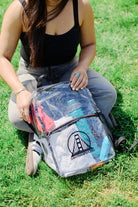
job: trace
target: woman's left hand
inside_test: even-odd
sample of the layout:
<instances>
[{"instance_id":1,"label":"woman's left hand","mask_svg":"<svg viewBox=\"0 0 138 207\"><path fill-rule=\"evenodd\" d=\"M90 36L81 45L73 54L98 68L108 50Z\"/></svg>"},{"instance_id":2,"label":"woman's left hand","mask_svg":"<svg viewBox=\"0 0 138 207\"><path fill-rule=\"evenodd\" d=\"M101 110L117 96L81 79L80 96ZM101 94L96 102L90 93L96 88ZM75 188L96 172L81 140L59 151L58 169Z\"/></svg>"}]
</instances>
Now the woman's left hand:
<instances>
[{"instance_id":1,"label":"woman's left hand","mask_svg":"<svg viewBox=\"0 0 138 207\"><path fill-rule=\"evenodd\" d=\"M87 73L84 69L76 68L75 68L71 75L70 80L71 81L70 85L72 89L72 90L76 90L77 91L86 87L88 83L88 78Z\"/></svg>"}]
</instances>

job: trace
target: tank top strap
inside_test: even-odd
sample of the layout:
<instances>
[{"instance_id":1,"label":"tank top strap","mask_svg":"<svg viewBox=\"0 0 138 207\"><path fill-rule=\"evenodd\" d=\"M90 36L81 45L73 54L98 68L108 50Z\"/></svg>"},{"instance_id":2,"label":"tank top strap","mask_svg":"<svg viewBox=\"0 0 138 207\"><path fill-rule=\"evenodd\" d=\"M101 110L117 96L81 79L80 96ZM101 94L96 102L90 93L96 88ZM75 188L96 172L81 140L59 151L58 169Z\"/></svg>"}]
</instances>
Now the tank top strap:
<instances>
[{"instance_id":1,"label":"tank top strap","mask_svg":"<svg viewBox=\"0 0 138 207\"><path fill-rule=\"evenodd\" d=\"M78 0L73 0L73 4L74 16L75 26L79 26L79 22L78 13Z\"/></svg>"},{"instance_id":2,"label":"tank top strap","mask_svg":"<svg viewBox=\"0 0 138 207\"><path fill-rule=\"evenodd\" d=\"M27 4L25 0L19 0L23 7L26 14L27 16L28 14L28 8Z\"/></svg>"}]
</instances>

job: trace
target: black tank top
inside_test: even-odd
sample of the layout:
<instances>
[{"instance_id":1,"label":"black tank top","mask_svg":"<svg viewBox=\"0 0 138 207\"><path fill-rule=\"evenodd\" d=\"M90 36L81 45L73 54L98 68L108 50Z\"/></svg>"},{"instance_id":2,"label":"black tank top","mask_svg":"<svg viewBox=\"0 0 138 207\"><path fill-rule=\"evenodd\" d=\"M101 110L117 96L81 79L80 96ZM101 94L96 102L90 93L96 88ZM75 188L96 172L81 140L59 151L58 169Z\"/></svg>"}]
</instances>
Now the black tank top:
<instances>
[{"instance_id":1,"label":"black tank top","mask_svg":"<svg viewBox=\"0 0 138 207\"><path fill-rule=\"evenodd\" d=\"M74 26L67 32L63 34L59 35L53 35L45 34L44 43L45 47L44 52L44 61L42 64L42 66L51 66L56 65L63 64L73 59L76 54L78 45L80 42L80 29L78 17L78 0L73 0L74 21ZM30 56L30 50L27 37L27 33L23 32L22 32L20 37L21 41L21 46L20 53L22 58L29 64L30 64L30 60L29 62ZM26 13L27 13L27 5L25 0L19 0L21 3Z\"/></svg>"}]
</instances>

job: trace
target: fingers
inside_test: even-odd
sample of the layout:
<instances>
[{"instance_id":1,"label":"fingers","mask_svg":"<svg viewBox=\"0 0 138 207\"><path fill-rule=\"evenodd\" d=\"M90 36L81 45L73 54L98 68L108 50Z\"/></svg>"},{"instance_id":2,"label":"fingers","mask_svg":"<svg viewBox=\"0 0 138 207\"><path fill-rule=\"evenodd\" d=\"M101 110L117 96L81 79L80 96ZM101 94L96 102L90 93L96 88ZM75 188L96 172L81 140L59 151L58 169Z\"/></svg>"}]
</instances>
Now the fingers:
<instances>
[{"instance_id":1,"label":"fingers","mask_svg":"<svg viewBox=\"0 0 138 207\"><path fill-rule=\"evenodd\" d=\"M29 110L29 108L22 108L24 109L19 109L18 114L20 119L22 119L28 122L29 123L30 123Z\"/></svg>"},{"instance_id":2,"label":"fingers","mask_svg":"<svg viewBox=\"0 0 138 207\"><path fill-rule=\"evenodd\" d=\"M78 81L75 85L75 90L78 90L83 89L87 86L88 82L87 79L82 79L82 80L79 84Z\"/></svg>"},{"instance_id":3,"label":"fingers","mask_svg":"<svg viewBox=\"0 0 138 207\"><path fill-rule=\"evenodd\" d=\"M29 123L30 123L29 110L29 108L25 108L24 111L24 120L28 122Z\"/></svg>"},{"instance_id":4,"label":"fingers","mask_svg":"<svg viewBox=\"0 0 138 207\"><path fill-rule=\"evenodd\" d=\"M23 119L24 114L23 110L18 110L18 114L19 118Z\"/></svg>"},{"instance_id":5,"label":"fingers","mask_svg":"<svg viewBox=\"0 0 138 207\"><path fill-rule=\"evenodd\" d=\"M20 118L28 122L29 124L30 122L29 111L29 107L31 103L31 94L30 92L26 90L27 91L22 91L22 93L20 93L16 96L16 100L18 111L19 118Z\"/></svg>"},{"instance_id":6,"label":"fingers","mask_svg":"<svg viewBox=\"0 0 138 207\"><path fill-rule=\"evenodd\" d=\"M72 90L76 90L77 91L86 87L88 83L88 80L87 73L74 73L73 75L72 73L71 80L71 85L70 83Z\"/></svg>"}]
</instances>

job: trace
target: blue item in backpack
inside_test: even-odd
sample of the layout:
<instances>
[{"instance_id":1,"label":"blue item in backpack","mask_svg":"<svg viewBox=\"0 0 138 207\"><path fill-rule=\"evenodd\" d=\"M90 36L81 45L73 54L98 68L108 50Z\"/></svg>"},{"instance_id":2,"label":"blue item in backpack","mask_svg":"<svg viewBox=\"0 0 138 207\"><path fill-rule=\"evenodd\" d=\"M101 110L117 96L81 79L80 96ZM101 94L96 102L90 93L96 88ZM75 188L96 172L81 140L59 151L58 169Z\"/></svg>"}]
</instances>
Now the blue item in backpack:
<instances>
[{"instance_id":1,"label":"blue item in backpack","mask_svg":"<svg viewBox=\"0 0 138 207\"><path fill-rule=\"evenodd\" d=\"M91 153L95 159L96 158L99 156L100 152L100 150L96 143L96 140L93 134L89 124L86 118L83 118L79 120L76 123L76 125L78 129L78 131L83 132L85 133L81 133L81 136L82 140L88 142L88 140L86 135L87 133L89 140L90 138L91 146ZM74 119L79 117L84 116L83 110L82 109L79 103L80 102L78 102L74 99L71 100L67 102L68 110L68 115L72 117Z\"/></svg>"}]
</instances>

